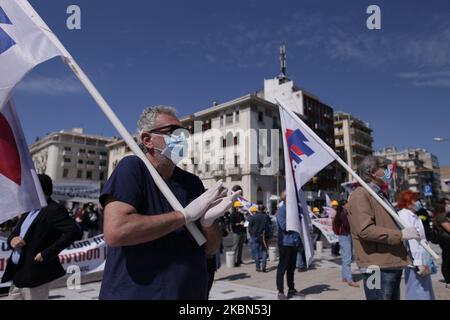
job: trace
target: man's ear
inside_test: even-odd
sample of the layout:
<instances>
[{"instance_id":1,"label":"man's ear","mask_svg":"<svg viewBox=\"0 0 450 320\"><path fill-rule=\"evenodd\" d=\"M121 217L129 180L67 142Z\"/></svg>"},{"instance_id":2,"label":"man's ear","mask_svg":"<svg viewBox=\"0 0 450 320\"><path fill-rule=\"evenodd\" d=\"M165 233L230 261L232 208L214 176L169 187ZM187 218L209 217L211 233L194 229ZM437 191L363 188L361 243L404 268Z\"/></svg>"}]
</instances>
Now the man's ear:
<instances>
[{"instance_id":1,"label":"man's ear","mask_svg":"<svg viewBox=\"0 0 450 320\"><path fill-rule=\"evenodd\" d=\"M141 134L141 138L142 144L148 151L152 150L154 147L154 146L153 142L151 138L151 134L147 132L145 132Z\"/></svg>"}]
</instances>

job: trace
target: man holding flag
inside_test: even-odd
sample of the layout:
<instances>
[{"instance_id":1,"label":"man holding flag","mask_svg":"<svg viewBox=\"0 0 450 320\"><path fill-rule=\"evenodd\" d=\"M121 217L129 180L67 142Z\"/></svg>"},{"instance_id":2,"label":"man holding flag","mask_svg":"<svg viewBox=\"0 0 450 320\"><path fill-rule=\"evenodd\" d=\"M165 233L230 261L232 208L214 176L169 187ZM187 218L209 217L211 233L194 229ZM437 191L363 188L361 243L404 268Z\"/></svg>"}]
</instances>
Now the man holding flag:
<instances>
[{"instance_id":1,"label":"man holding flag","mask_svg":"<svg viewBox=\"0 0 450 320\"><path fill-rule=\"evenodd\" d=\"M381 288L375 288L371 290L365 285L366 298L371 299L396 299L399 295L398 287L401 275L401 270L408 261L405 249L401 243L402 240L419 239L418 232L399 217L394 208L382 194L381 189L388 184L395 167L388 171L387 165L381 165L377 158L367 158L362 172L364 179L359 176L310 128L293 112L283 105L279 100L275 99L280 108L286 172L286 220L287 230L299 231L303 239L309 240L309 234L308 225L305 221L307 217L303 208L307 208L301 187L318 172L335 160L357 180L359 186L352 195L349 201L349 217L355 248L358 264L365 269L372 263L381 269ZM304 242L307 264L311 263L312 255L311 243ZM420 240L420 245L435 259L439 258L426 242ZM365 280L369 279L366 273Z\"/></svg>"}]
</instances>

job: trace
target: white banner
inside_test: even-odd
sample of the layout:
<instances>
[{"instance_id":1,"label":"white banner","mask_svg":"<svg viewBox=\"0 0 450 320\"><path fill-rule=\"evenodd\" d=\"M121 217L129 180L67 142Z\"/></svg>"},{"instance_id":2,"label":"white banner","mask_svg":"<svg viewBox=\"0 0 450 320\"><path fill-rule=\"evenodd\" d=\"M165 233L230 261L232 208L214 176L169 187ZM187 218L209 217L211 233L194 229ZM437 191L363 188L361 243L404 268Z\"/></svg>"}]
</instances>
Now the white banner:
<instances>
[{"instance_id":1,"label":"white banner","mask_svg":"<svg viewBox=\"0 0 450 320\"><path fill-rule=\"evenodd\" d=\"M319 229L326 238L329 243L337 243L339 240L337 235L333 232L332 225L332 219L330 218L319 218L315 219L312 219L311 221L313 225Z\"/></svg>"},{"instance_id":2,"label":"white banner","mask_svg":"<svg viewBox=\"0 0 450 320\"><path fill-rule=\"evenodd\" d=\"M65 270L71 265L75 265L79 267L82 275L103 271L106 258L106 247L103 234L87 239L74 242L71 246L64 250L59 254L59 258ZM0 256L0 278L2 277L6 267L7 261L12 252L8 250L7 239L0 236L0 243L1 247ZM10 283L2 283L0 287L8 287Z\"/></svg>"}]
</instances>

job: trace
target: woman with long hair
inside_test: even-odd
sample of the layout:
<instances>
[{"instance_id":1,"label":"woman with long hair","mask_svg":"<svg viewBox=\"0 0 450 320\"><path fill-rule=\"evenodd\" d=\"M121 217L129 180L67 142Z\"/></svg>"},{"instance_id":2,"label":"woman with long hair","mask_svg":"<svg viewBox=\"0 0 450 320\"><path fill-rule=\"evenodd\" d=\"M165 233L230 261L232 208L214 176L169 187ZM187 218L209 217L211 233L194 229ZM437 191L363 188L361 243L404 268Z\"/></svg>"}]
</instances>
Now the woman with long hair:
<instances>
[{"instance_id":1,"label":"woman with long hair","mask_svg":"<svg viewBox=\"0 0 450 320\"><path fill-rule=\"evenodd\" d=\"M433 220L433 227L437 229L438 235L438 241L440 246L442 250L442 274L443 274L447 289L450 289L450 220L448 216L449 211L449 207L448 200L444 199L440 199L436 207Z\"/></svg>"},{"instance_id":2,"label":"woman with long hair","mask_svg":"<svg viewBox=\"0 0 450 320\"><path fill-rule=\"evenodd\" d=\"M336 209L336 214L333 220L333 230L336 235L338 235L342 261L342 281L346 283L352 287L359 287L359 284L353 281L353 277L351 271L351 265L353 254L353 250L352 239L350 229L350 225L347 216L346 201L342 199Z\"/></svg>"},{"instance_id":3,"label":"woman with long hair","mask_svg":"<svg viewBox=\"0 0 450 320\"><path fill-rule=\"evenodd\" d=\"M412 258L412 264L405 269L405 281L406 289L405 296L406 300L435 300L435 297L432 285L431 276L431 256L414 240L408 240L408 244ZM399 216L407 223L407 227L415 227L419 233L421 240L426 240L425 230L424 229L423 224L416 212L415 214L417 197L413 191L409 190L405 190L399 194L397 202L400 209Z\"/></svg>"}]
</instances>

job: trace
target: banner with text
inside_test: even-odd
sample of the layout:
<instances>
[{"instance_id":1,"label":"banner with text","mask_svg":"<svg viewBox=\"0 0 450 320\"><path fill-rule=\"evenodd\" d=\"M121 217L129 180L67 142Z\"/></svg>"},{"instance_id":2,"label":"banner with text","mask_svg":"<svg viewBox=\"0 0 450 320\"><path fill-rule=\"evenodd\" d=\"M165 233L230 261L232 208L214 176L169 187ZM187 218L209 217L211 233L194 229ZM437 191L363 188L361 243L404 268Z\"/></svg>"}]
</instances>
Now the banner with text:
<instances>
[{"instance_id":1,"label":"banner with text","mask_svg":"<svg viewBox=\"0 0 450 320\"><path fill-rule=\"evenodd\" d=\"M311 221L313 225L319 229L326 238L329 243L337 243L339 240L337 235L333 232L332 225L332 219L330 218L319 218L315 219L312 219Z\"/></svg>"},{"instance_id":2,"label":"banner with text","mask_svg":"<svg viewBox=\"0 0 450 320\"><path fill-rule=\"evenodd\" d=\"M59 254L59 258L65 270L71 265L75 265L79 267L82 275L103 271L106 258L106 246L104 240L103 234L87 239L74 242L74 243ZM0 255L0 278L2 277L5 270L7 261L11 253L8 247L6 238L0 237L0 244L1 248ZM8 282L0 285L0 287L5 287L9 286Z\"/></svg>"}]
</instances>

